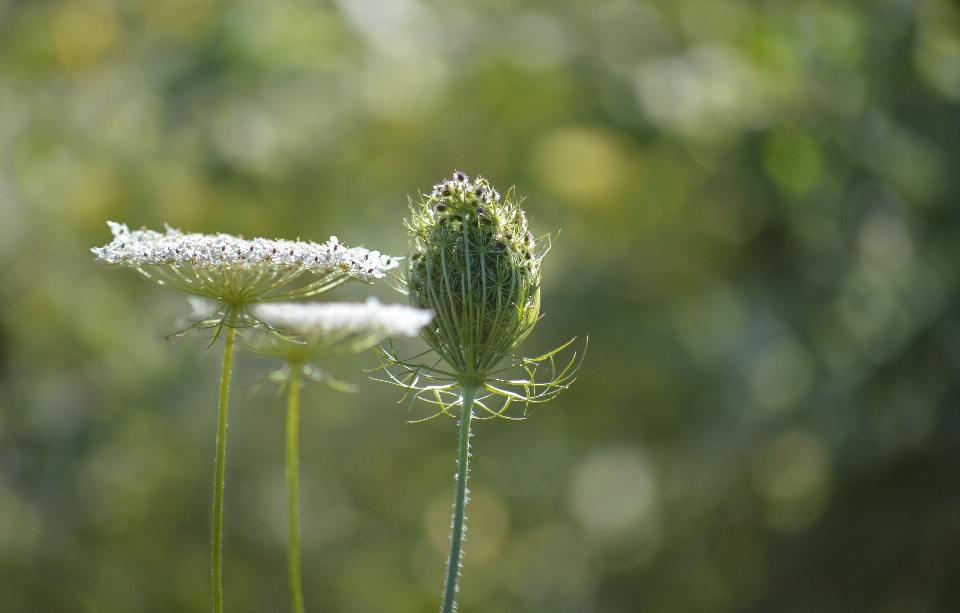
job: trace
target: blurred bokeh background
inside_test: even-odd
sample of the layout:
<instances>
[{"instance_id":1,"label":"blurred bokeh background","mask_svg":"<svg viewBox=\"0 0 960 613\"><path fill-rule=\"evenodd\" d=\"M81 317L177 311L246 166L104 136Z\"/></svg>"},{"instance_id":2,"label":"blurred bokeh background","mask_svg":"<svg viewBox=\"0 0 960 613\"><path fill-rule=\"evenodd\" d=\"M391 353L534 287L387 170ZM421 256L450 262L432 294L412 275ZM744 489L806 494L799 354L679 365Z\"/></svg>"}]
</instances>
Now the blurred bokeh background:
<instances>
[{"instance_id":1,"label":"blurred bokeh background","mask_svg":"<svg viewBox=\"0 0 960 613\"><path fill-rule=\"evenodd\" d=\"M531 356L573 336L591 335L589 353L577 384L522 422L490 421L477 425L461 607L463 613L717 613L730 612L943 613L960 611L960 172L960 7L948 0L646 0L524 2L517 0L0 0L0 613L202 612L210 610L209 552L217 389L222 345L205 352L203 339L164 342L190 312L185 299L127 270L96 265L88 248L110 242L106 219L141 227L322 240L334 234L347 243L404 255L406 200L458 169L487 177L502 191L515 184L538 234L562 232L544 267L543 321L522 349ZM409 613L437 610L440 598L455 467L456 423L446 418L408 426L399 390L366 380L375 358L369 353L325 366L362 387L356 396L310 387L304 398L302 467L306 597L309 611ZM224 573L228 612L286 612L282 399L244 388L272 365L241 355L236 368L228 444ZM404 300L384 283L343 286L323 298Z\"/></svg>"}]
</instances>

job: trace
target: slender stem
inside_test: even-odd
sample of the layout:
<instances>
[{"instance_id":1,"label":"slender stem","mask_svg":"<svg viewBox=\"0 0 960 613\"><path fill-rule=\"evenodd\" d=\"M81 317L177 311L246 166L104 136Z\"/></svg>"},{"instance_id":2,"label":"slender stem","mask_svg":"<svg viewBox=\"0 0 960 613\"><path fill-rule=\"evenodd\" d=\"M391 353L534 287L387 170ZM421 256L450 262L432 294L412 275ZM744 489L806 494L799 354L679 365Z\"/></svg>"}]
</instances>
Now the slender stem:
<instances>
[{"instance_id":1,"label":"slender stem","mask_svg":"<svg viewBox=\"0 0 960 613\"><path fill-rule=\"evenodd\" d=\"M460 423L460 429L456 495L452 525L451 546L451 552L449 557L443 603L440 613L452 613L455 609L455 596L458 589L458 582L460 573L465 523L465 507L467 500L467 481L469 473L469 451L470 425L472 417L472 408L477 388L476 386L463 386L461 390L462 413Z\"/></svg>"},{"instance_id":2,"label":"slender stem","mask_svg":"<svg viewBox=\"0 0 960 613\"><path fill-rule=\"evenodd\" d=\"M298 469L298 436L301 365L291 364L291 377L289 383L287 414L287 449L286 468L288 503L288 524L289 534L288 553L289 579L293 613L303 613L304 609L301 577Z\"/></svg>"},{"instance_id":3,"label":"slender stem","mask_svg":"<svg viewBox=\"0 0 960 613\"><path fill-rule=\"evenodd\" d=\"M222 547L225 451L228 397L232 363L235 341L236 328L228 325L220 391L218 422L213 531L213 546L212 561L214 613L223 613L222 579L221 565Z\"/></svg>"}]
</instances>

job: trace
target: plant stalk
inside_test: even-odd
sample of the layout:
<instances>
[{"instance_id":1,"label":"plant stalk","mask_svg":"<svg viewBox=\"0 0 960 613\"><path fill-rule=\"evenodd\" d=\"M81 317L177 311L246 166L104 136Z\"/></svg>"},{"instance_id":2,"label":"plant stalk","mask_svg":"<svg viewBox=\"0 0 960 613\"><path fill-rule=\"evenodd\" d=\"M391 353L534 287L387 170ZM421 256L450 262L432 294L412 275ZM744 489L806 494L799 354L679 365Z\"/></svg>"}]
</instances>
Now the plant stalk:
<instances>
[{"instance_id":1,"label":"plant stalk","mask_svg":"<svg viewBox=\"0 0 960 613\"><path fill-rule=\"evenodd\" d=\"M304 613L301 573L298 468L298 431L299 421L300 375L303 366L292 364L288 392L287 419L287 450L286 466L289 540L288 545L288 556L289 578L292 608L294 613Z\"/></svg>"},{"instance_id":2,"label":"plant stalk","mask_svg":"<svg viewBox=\"0 0 960 613\"><path fill-rule=\"evenodd\" d=\"M472 413L472 408L477 390L477 385L462 386L461 396L462 410L460 425L460 429L456 495L452 525L451 546L451 552L449 557L443 603L440 613L452 613L455 609L455 597L458 590L458 582L460 573L465 522L465 507L467 499L467 481L469 474L469 444Z\"/></svg>"},{"instance_id":3,"label":"plant stalk","mask_svg":"<svg viewBox=\"0 0 960 613\"><path fill-rule=\"evenodd\" d=\"M213 530L212 572L213 578L213 595L214 613L223 613L223 608L221 559L222 557L223 508L224 492L225 454L228 398L232 364L235 342L236 328L232 326L227 327L226 341L220 391L218 421Z\"/></svg>"}]
</instances>

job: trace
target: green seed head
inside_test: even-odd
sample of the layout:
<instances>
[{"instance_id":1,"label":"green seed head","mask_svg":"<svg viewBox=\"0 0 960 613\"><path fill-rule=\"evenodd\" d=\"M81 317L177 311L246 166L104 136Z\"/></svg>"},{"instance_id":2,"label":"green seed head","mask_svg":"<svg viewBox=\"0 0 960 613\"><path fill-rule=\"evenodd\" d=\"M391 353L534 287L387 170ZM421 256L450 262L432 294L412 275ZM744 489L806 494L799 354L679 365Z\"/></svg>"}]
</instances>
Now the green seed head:
<instances>
[{"instance_id":1,"label":"green seed head","mask_svg":"<svg viewBox=\"0 0 960 613\"><path fill-rule=\"evenodd\" d=\"M464 173L456 172L452 179L436 185L429 196L421 195L419 205L411 205L412 215L407 224L412 237L410 257L406 261L406 278L410 304L415 307L432 309L436 314L434 322L424 330L423 336L430 346L441 355L456 372L461 382L481 382L496 363L509 354L531 331L539 316L541 259L547 251L530 233L527 220L511 190L503 200L487 181L479 177L471 182Z\"/></svg>"}]
</instances>

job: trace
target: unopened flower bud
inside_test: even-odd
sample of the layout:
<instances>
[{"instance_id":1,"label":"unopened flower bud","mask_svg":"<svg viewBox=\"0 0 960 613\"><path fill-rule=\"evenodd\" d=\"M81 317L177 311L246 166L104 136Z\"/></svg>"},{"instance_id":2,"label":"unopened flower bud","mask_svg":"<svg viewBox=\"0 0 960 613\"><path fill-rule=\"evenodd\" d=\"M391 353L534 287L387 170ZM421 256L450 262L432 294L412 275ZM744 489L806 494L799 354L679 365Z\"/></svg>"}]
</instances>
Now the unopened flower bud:
<instances>
[{"instance_id":1,"label":"unopened flower bud","mask_svg":"<svg viewBox=\"0 0 960 613\"><path fill-rule=\"evenodd\" d=\"M527 238L526 218L511 193L502 203L493 199L480 206L471 205L469 193L482 194L495 191L479 176L470 186L464 173L455 172L449 195L442 193L423 200L414 209L409 225L413 239L412 251L423 256L407 265L407 283L410 302L415 307L432 309L437 316L424 332L423 337L454 369L463 381L480 380L528 335L539 315L540 267L541 254ZM438 218L433 212L442 210L445 214Z\"/></svg>"}]
</instances>

